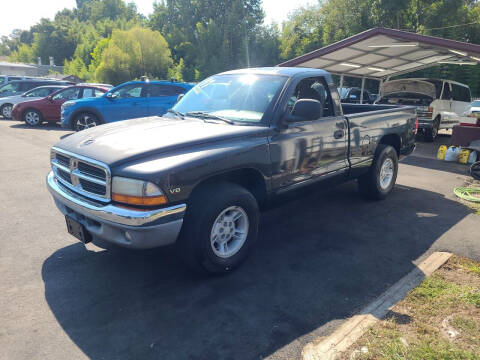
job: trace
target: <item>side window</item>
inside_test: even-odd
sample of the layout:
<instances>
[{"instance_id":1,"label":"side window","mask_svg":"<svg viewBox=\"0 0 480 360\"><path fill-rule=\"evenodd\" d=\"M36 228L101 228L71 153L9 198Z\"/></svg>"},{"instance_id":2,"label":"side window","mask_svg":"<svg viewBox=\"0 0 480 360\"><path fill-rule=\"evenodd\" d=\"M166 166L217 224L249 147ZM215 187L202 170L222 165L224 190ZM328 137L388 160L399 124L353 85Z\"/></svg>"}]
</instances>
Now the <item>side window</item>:
<instances>
[{"instance_id":1,"label":"side window","mask_svg":"<svg viewBox=\"0 0 480 360\"><path fill-rule=\"evenodd\" d=\"M106 93L98 89L95 89L94 92L94 94L95 92L94 97L99 97L104 95Z\"/></svg>"},{"instance_id":2,"label":"side window","mask_svg":"<svg viewBox=\"0 0 480 360\"><path fill-rule=\"evenodd\" d=\"M450 84L447 82L445 82L444 85L442 97L442 100L450 100L452 96L450 89Z\"/></svg>"},{"instance_id":3,"label":"side window","mask_svg":"<svg viewBox=\"0 0 480 360\"><path fill-rule=\"evenodd\" d=\"M49 88L40 88L32 90L27 94L24 96L28 97L44 97L48 96L51 92L51 89Z\"/></svg>"},{"instance_id":4,"label":"side window","mask_svg":"<svg viewBox=\"0 0 480 360\"><path fill-rule=\"evenodd\" d=\"M455 84L452 84L453 91L452 92L453 96L453 100L457 101L466 102L471 102L471 97L469 88Z\"/></svg>"},{"instance_id":5,"label":"side window","mask_svg":"<svg viewBox=\"0 0 480 360\"><path fill-rule=\"evenodd\" d=\"M79 96L81 88L77 88L73 87L74 88L68 88L58 93L52 97L52 100L74 100L79 98Z\"/></svg>"},{"instance_id":6,"label":"side window","mask_svg":"<svg viewBox=\"0 0 480 360\"><path fill-rule=\"evenodd\" d=\"M349 100L353 103L360 102L360 95L361 93L359 89L352 89L349 94L348 99Z\"/></svg>"},{"instance_id":7,"label":"side window","mask_svg":"<svg viewBox=\"0 0 480 360\"><path fill-rule=\"evenodd\" d=\"M161 84L150 84L149 87L149 96L152 97L159 97L172 96L173 94L169 86Z\"/></svg>"},{"instance_id":8,"label":"side window","mask_svg":"<svg viewBox=\"0 0 480 360\"><path fill-rule=\"evenodd\" d=\"M301 80L296 87L294 93L290 98L288 104L287 108L290 113L293 109L295 101L302 99L309 99L318 100L321 104L323 108L323 117L332 116L334 113L333 108L333 104L330 92L328 87L323 77L317 77L315 78L309 78Z\"/></svg>"},{"instance_id":9,"label":"side window","mask_svg":"<svg viewBox=\"0 0 480 360\"><path fill-rule=\"evenodd\" d=\"M143 84L129 84L119 88L113 92L113 96L121 99L122 98L137 98L142 97L142 94Z\"/></svg>"},{"instance_id":10,"label":"side window","mask_svg":"<svg viewBox=\"0 0 480 360\"><path fill-rule=\"evenodd\" d=\"M176 96L187 91L183 88L179 86L174 85L156 84L150 84L149 89L149 96L152 97L172 96Z\"/></svg>"},{"instance_id":11,"label":"side window","mask_svg":"<svg viewBox=\"0 0 480 360\"><path fill-rule=\"evenodd\" d=\"M89 98L94 97L94 89L90 88L84 88L83 90L83 94L82 98Z\"/></svg>"},{"instance_id":12,"label":"side window","mask_svg":"<svg viewBox=\"0 0 480 360\"><path fill-rule=\"evenodd\" d=\"M42 84L37 84L29 82L21 82L23 83L19 83L19 91L27 91L31 89L41 85Z\"/></svg>"}]
</instances>

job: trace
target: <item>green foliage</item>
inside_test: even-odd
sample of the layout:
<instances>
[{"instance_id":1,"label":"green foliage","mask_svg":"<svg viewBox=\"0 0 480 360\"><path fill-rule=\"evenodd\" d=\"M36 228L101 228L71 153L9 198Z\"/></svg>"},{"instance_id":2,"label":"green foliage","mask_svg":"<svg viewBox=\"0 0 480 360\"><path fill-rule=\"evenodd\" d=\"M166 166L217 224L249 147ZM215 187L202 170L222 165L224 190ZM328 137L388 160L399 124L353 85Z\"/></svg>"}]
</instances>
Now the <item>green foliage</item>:
<instances>
[{"instance_id":1,"label":"green foliage","mask_svg":"<svg viewBox=\"0 0 480 360\"><path fill-rule=\"evenodd\" d=\"M60 10L53 20L42 19L27 30L15 30L9 37L0 37L0 55L8 55L12 61L36 62L37 57L41 57L43 63L48 63L49 56L53 56L56 64L65 64L65 71L87 80L115 79L114 83L146 73L161 77L173 77L187 81L196 81L217 72L242 67L275 65L282 61L295 57L377 26L403 29L423 34L480 44L480 2L473 0L324 0L315 5L296 9L281 26L264 24L261 0L165 0L154 2L154 11L148 19L138 13L135 5L124 0L76 0L76 8ZM449 65L442 65L405 76L433 77L453 79L470 85L474 96L480 95L480 65L464 67ZM159 39L158 46L162 49L160 53L153 55L134 36L146 37L139 32L139 28L150 28ZM147 62L139 60L144 52L154 60ZM345 86L357 84L358 80L345 78ZM367 87L376 93L376 83L367 81ZM130 34L124 39L119 39L119 34ZM470 24L452 27L458 24Z\"/></svg>"},{"instance_id":2,"label":"green foliage","mask_svg":"<svg viewBox=\"0 0 480 360\"><path fill-rule=\"evenodd\" d=\"M35 62L35 50L33 47L26 44L20 44L20 45L17 50L13 51L10 56L11 61L27 63L31 63Z\"/></svg>"},{"instance_id":3,"label":"green foliage","mask_svg":"<svg viewBox=\"0 0 480 360\"><path fill-rule=\"evenodd\" d=\"M305 8L299 8L290 15L288 20L283 26L280 44L281 58L285 60L302 55L306 53L319 48L323 46L323 20L321 8L318 5Z\"/></svg>"},{"instance_id":4,"label":"green foliage","mask_svg":"<svg viewBox=\"0 0 480 360\"><path fill-rule=\"evenodd\" d=\"M168 70L172 63L171 54L166 41L160 33L147 28L135 27L129 30L114 30L112 36L105 49L102 51L101 60L95 72L96 78L100 81L114 84L118 84L145 75L156 78L166 78L168 74Z\"/></svg>"}]
</instances>

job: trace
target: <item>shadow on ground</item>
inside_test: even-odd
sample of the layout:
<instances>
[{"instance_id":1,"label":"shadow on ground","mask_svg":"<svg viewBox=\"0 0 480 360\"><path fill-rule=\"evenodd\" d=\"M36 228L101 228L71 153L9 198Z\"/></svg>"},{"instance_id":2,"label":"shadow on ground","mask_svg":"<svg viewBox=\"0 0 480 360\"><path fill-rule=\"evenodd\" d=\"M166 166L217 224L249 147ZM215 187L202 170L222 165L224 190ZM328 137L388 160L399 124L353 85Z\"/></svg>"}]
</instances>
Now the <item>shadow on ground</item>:
<instances>
[{"instance_id":1,"label":"shadow on ground","mask_svg":"<svg viewBox=\"0 0 480 360\"><path fill-rule=\"evenodd\" d=\"M203 278L189 272L177 261L172 247L148 251L108 250L97 252L87 250L80 244L71 245L57 251L44 262L42 271L46 300L62 328L81 350L91 359L260 359L275 353L275 358L292 358L297 356L306 342L332 329L328 326L316 329L352 315L414 268L413 261L426 252L439 237L470 213L467 208L437 193L399 185L389 199L381 203L365 202L359 196L354 183L348 183L328 192L318 192L275 208L263 215L257 247L245 264L238 270L224 277ZM294 340L297 344L293 351L289 346Z\"/></svg>"},{"instance_id":2,"label":"shadow on ground","mask_svg":"<svg viewBox=\"0 0 480 360\"><path fill-rule=\"evenodd\" d=\"M27 125L24 123L19 123L18 121L14 121L17 122L9 127L14 128L22 128L35 130L39 130L60 131L69 131L65 129L63 129L59 124L45 123L40 124L42 125L35 126L31 126Z\"/></svg>"}]
</instances>

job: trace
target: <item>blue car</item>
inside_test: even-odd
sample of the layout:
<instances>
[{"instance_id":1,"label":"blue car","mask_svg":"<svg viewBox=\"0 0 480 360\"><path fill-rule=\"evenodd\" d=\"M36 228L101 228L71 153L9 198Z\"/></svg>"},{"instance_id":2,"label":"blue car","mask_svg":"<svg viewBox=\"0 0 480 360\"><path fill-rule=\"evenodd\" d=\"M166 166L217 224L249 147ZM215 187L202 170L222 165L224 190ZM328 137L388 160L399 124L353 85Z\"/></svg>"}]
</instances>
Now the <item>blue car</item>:
<instances>
[{"instance_id":1,"label":"blue car","mask_svg":"<svg viewBox=\"0 0 480 360\"><path fill-rule=\"evenodd\" d=\"M123 120L151 116L161 116L176 103L179 95L185 93L192 88L195 84L178 82L160 81L129 81L111 89L101 97L75 100L66 102L62 105L61 112L61 126L64 128L73 129L78 131L95 126L106 123Z\"/></svg>"}]
</instances>

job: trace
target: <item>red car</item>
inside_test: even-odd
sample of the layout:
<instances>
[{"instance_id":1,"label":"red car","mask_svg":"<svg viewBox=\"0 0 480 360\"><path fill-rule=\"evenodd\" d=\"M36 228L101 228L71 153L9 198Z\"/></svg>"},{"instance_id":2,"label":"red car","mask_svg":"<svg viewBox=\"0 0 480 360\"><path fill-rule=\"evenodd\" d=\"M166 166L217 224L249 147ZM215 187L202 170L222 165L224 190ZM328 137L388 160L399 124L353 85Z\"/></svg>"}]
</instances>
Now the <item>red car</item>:
<instances>
[{"instance_id":1,"label":"red car","mask_svg":"<svg viewBox=\"0 0 480 360\"><path fill-rule=\"evenodd\" d=\"M75 100L83 98L96 97L102 96L105 92L109 91L109 87L95 85L83 84L81 85L76 85L59 90L42 99L23 102L17 104L13 107L11 115L13 119L20 121L25 121L26 124L30 126L39 126L43 121L55 123L60 120L61 105L68 100Z\"/></svg>"}]
</instances>

